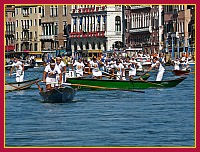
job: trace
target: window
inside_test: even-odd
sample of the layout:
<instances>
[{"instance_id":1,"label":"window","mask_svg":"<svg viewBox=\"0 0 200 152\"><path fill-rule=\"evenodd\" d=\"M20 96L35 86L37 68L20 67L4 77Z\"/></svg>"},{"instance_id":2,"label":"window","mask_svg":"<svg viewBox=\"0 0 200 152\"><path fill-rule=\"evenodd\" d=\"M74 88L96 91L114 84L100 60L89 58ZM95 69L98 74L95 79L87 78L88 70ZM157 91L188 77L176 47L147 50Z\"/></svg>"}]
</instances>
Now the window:
<instances>
[{"instance_id":1,"label":"window","mask_svg":"<svg viewBox=\"0 0 200 152\"><path fill-rule=\"evenodd\" d=\"M39 26L41 26L41 19L39 19Z\"/></svg>"},{"instance_id":2,"label":"window","mask_svg":"<svg viewBox=\"0 0 200 152\"><path fill-rule=\"evenodd\" d=\"M101 44L102 43L98 42L98 49L101 49Z\"/></svg>"},{"instance_id":3,"label":"window","mask_svg":"<svg viewBox=\"0 0 200 152\"><path fill-rule=\"evenodd\" d=\"M35 22L34 26L37 26L37 19L35 19L34 22Z\"/></svg>"},{"instance_id":4,"label":"window","mask_svg":"<svg viewBox=\"0 0 200 152\"><path fill-rule=\"evenodd\" d=\"M56 5L54 9L54 16L57 17L58 15L58 6Z\"/></svg>"},{"instance_id":5,"label":"window","mask_svg":"<svg viewBox=\"0 0 200 152\"><path fill-rule=\"evenodd\" d=\"M63 16L67 16L67 6L65 4L63 7Z\"/></svg>"},{"instance_id":6,"label":"window","mask_svg":"<svg viewBox=\"0 0 200 152\"><path fill-rule=\"evenodd\" d=\"M15 9L16 15L18 15L18 8Z\"/></svg>"},{"instance_id":7,"label":"window","mask_svg":"<svg viewBox=\"0 0 200 152\"><path fill-rule=\"evenodd\" d=\"M34 43L34 51L37 51L37 43Z\"/></svg>"},{"instance_id":8,"label":"window","mask_svg":"<svg viewBox=\"0 0 200 152\"><path fill-rule=\"evenodd\" d=\"M93 41L92 45L92 49L95 49L95 43Z\"/></svg>"},{"instance_id":9,"label":"window","mask_svg":"<svg viewBox=\"0 0 200 152\"><path fill-rule=\"evenodd\" d=\"M121 30L121 20L120 16L116 16L115 19L115 30L116 32L120 32Z\"/></svg>"},{"instance_id":10,"label":"window","mask_svg":"<svg viewBox=\"0 0 200 152\"><path fill-rule=\"evenodd\" d=\"M87 41L86 45L86 49L89 49L89 43Z\"/></svg>"},{"instance_id":11,"label":"window","mask_svg":"<svg viewBox=\"0 0 200 152\"><path fill-rule=\"evenodd\" d=\"M37 13L37 7L35 7L35 13Z\"/></svg>"},{"instance_id":12,"label":"window","mask_svg":"<svg viewBox=\"0 0 200 152\"><path fill-rule=\"evenodd\" d=\"M18 27L18 20L16 20L16 27Z\"/></svg>"},{"instance_id":13,"label":"window","mask_svg":"<svg viewBox=\"0 0 200 152\"><path fill-rule=\"evenodd\" d=\"M32 20L30 20L30 26L32 26Z\"/></svg>"},{"instance_id":14,"label":"window","mask_svg":"<svg viewBox=\"0 0 200 152\"><path fill-rule=\"evenodd\" d=\"M51 5L50 8L50 16L53 17L53 5Z\"/></svg>"},{"instance_id":15,"label":"window","mask_svg":"<svg viewBox=\"0 0 200 152\"><path fill-rule=\"evenodd\" d=\"M30 39L32 39L33 38L32 33L31 31L30 33Z\"/></svg>"},{"instance_id":16,"label":"window","mask_svg":"<svg viewBox=\"0 0 200 152\"><path fill-rule=\"evenodd\" d=\"M16 38L18 41L19 36L17 31L16 34Z\"/></svg>"},{"instance_id":17,"label":"window","mask_svg":"<svg viewBox=\"0 0 200 152\"><path fill-rule=\"evenodd\" d=\"M30 14L32 14L32 8L30 8Z\"/></svg>"},{"instance_id":18,"label":"window","mask_svg":"<svg viewBox=\"0 0 200 152\"><path fill-rule=\"evenodd\" d=\"M41 13L41 7L39 7L39 13Z\"/></svg>"},{"instance_id":19,"label":"window","mask_svg":"<svg viewBox=\"0 0 200 152\"><path fill-rule=\"evenodd\" d=\"M42 10L42 17L44 17L45 13L45 9L43 5Z\"/></svg>"}]
</instances>

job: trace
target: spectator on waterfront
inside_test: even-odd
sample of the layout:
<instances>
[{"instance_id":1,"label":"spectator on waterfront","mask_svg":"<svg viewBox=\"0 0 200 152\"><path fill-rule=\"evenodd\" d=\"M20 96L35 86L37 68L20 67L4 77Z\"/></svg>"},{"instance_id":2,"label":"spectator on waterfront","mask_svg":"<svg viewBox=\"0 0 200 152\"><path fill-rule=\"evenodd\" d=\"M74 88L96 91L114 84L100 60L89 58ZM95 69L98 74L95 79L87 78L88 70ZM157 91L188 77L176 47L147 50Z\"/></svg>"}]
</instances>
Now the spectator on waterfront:
<instances>
[{"instance_id":1,"label":"spectator on waterfront","mask_svg":"<svg viewBox=\"0 0 200 152\"><path fill-rule=\"evenodd\" d=\"M159 62L157 57L153 57L153 62L151 66L147 71L149 71L153 69L154 68L158 69L158 73L156 79L156 81L162 81L163 75L165 70L161 63Z\"/></svg>"},{"instance_id":2,"label":"spectator on waterfront","mask_svg":"<svg viewBox=\"0 0 200 152\"><path fill-rule=\"evenodd\" d=\"M51 59L50 64L47 65L44 70L43 75L43 82L46 82L46 90L50 90L55 87L56 79L56 74L60 75L59 76L58 83L59 85L62 81L62 77L61 70L57 67L59 66L56 66L55 60Z\"/></svg>"},{"instance_id":3,"label":"spectator on waterfront","mask_svg":"<svg viewBox=\"0 0 200 152\"><path fill-rule=\"evenodd\" d=\"M16 71L16 82L23 82L24 80L24 64L15 57L14 58L11 69L10 70L10 76L11 76L13 71Z\"/></svg>"}]
</instances>

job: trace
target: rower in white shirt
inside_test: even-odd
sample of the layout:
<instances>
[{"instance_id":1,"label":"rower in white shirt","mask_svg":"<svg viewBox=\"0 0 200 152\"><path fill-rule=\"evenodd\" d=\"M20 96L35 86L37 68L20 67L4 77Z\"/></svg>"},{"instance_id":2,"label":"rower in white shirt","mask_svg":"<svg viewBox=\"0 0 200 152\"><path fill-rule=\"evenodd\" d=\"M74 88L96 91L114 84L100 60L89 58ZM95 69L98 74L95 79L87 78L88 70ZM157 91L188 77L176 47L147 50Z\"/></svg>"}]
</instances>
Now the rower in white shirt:
<instances>
[{"instance_id":1,"label":"rower in white shirt","mask_svg":"<svg viewBox=\"0 0 200 152\"><path fill-rule=\"evenodd\" d=\"M79 58L77 63L76 61L73 65L73 67L76 67L76 76L78 77L82 77L83 75L83 73L85 65L83 63L81 58Z\"/></svg>"},{"instance_id":2,"label":"rower in white shirt","mask_svg":"<svg viewBox=\"0 0 200 152\"><path fill-rule=\"evenodd\" d=\"M156 79L156 81L162 81L163 75L165 70L161 63L159 62L157 57L153 57L153 62L151 66L148 70L149 71L154 68L158 69L158 73Z\"/></svg>"},{"instance_id":3,"label":"rower in white shirt","mask_svg":"<svg viewBox=\"0 0 200 152\"><path fill-rule=\"evenodd\" d=\"M56 66L55 61L53 58L50 62L50 64L48 64L45 68L44 72L43 73L43 82L46 82L46 90L50 90L55 87L56 79L56 74L60 75L59 76L59 78L58 83L61 84L62 80L61 70L57 67L59 66Z\"/></svg>"},{"instance_id":4,"label":"rower in white shirt","mask_svg":"<svg viewBox=\"0 0 200 152\"><path fill-rule=\"evenodd\" d=\"M11 76L14 69L16 72L16 82L23 82L24 80L24 64L15 57L13 61L14 61L12 65L12 68L10 70L10 76Z\"/></svg>"}]
</instances>

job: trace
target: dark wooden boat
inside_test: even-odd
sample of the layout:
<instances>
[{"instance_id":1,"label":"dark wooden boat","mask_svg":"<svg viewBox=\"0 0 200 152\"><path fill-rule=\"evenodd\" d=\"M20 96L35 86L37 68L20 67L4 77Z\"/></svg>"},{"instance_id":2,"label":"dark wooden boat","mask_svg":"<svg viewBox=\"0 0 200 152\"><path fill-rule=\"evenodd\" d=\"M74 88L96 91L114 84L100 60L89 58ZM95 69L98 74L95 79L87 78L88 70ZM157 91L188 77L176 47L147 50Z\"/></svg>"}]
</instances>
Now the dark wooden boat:
<instances>
[{"instance_id":1,"label":"dark wooden boat","mask_svg":"<svg viewBox=\"0 0 200 152\"><path fill-rule=\"evenodd\" d=\"M187 75L190 73L190 70L173 70L172 73L173 71L174 75L178 76Z\"/></svg>"},{"instance_id":2,"label":"dark wooden boat","mask_svg":"<svg viewBox=\"0 0 200 152\"><path fill-rule=\"evenodd\" d=\"M187 77L181 77L173 80L155 81L151 81L133 80L107 80L83 78L68 78L66 82L72 84L72 86L80 88L102 89L110 88L114 88L124 90L142 89L155 88L165 88L174 87L183 81Z\"/></svg>"},{"instance_id":3,"label":"dark wooden boat","mask_svg":"<svg viewBox=\"0 0 200 152\"><path fill-rule=\"evenodd\" d=\"M54 103L62 103L69 102L73 100L75 94L75 90L71 87L70 86L67 86L63 87L55 88L49 91L43 91L38 93L42 96L43 99L43 102Z\"/></svg>"},{"instance_id":4,"label":"dark wooden boat","mask_svg":"<svg viewBox=\"0 0 200 152\"><path fill-rule=\"evenodd\" d=\"M35 79L28 80L21 82L15 82L7 83L6 81L5 86L5 90L7 91L11 91L22 90L30 88L32 84L34 84L38 79L39 81L39 78L35 78Z\"/></svg>"}]
</instances>

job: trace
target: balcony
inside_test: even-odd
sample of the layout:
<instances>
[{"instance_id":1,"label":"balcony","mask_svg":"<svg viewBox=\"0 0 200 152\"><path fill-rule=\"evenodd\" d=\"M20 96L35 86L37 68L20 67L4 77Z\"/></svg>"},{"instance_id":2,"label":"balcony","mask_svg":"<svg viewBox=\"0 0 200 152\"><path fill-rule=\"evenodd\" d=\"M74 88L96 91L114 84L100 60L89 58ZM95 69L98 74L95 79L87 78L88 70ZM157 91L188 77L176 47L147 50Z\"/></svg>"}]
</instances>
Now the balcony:
<instances>
[{"instance_id":1,"label":"balcony","mask_svg":"<svg viewBox=\"0 0 200 152\"><path fill-rule=\"evenodd\" d=\"M129 33L136 33L145 32L149 32L149 28L148 27L146 28L133 28L129 30Z\"/></svg>"},{"instance_id":2,"label":"balcony","mask_svg":"<svg viewBox=\"0 0 200 152\"><path fill-rule=\"evenodd\" d=\"M87 38L100 37L98 38L102 37L105 37L105 31L97 31L93 32L74 32L70 33L70 38Z\"/></svg>"},{"instance_id":3,"label":"balcony","mask_svg":"<svg viewBox=\"0 0 200 152\"><path fill-rule=\"evenodd\" d=\"M148 5L143 5L139 6L135 5L137 6L131 6L131 9L134 10L140 9L149 8L152 6Z\"/></svg>"},{"instance_id":4,"label":"balcony","mask_svg":"<svg viewBox=\"0 0 200 152\"><path fill-rule=\"evenodd\" d=\"M55 35L41 35L40 38L42 40L54 40L55 39Z\"/></svg>"},{"instance_id":5,"label":"balcony","mask_svg":"<svg viewBox=\"0 0 200 152\"><path fill-rule=\"evenodd\" d=\"M29 26L27 24L26 26L22 26L22 30L29 30Z\"/></svg>"},{"instance_id":6,"label":"balcony","mask_svg":"<svg viewBox=\"0 0 200 152\"><path fill-rule=\"evenodd\" d=\"M23 42L30 42L30 38L21 38L20 40Z\"/></svg>"},{"instance_id":7,"label":"balcony","mask_svg":"<svg viewBox=\"0 0 200 152\"><path fill-rule=\"evenodd\" d=\"M89 8L84 8L72 9L71 13L81 13L82 14L93 13L101 11L106 11L106 6L101 6L94 8L95 7Z\"/></svg>"}]
</instances>

